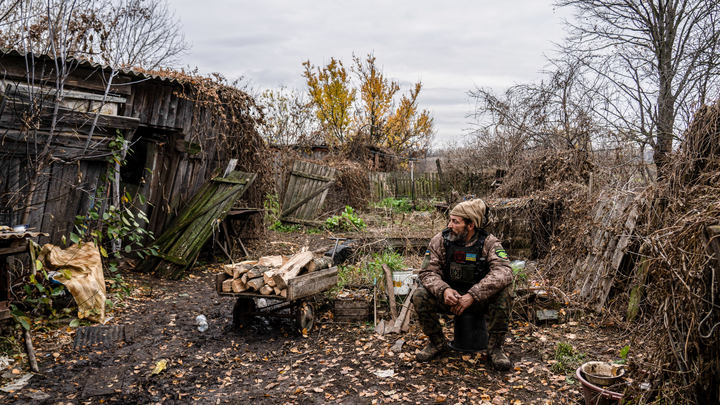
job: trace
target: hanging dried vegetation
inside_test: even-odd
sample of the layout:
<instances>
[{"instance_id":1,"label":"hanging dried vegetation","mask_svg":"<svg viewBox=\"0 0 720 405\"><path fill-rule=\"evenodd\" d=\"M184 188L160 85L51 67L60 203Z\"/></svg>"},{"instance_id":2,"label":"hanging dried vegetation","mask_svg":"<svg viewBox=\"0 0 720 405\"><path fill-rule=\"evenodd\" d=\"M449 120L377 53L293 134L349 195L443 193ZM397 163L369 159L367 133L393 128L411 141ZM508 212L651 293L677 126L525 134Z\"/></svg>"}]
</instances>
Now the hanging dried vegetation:
<instances>
[{"instance_id":1,"label":"hanging dried vegetation","mask_svg":"<svg viewBox=\"0 0 720 405\"><path fill-rule=\"evenodd\" d=\"M679 152L674 158L669 176L647 192L655 194L655 204L647 210L643 227L639 233L646 264L645 298L640 307L642 312L636 344L639 354L635 366L639 382L646 381L651 382L652 390L644 395L635 387L635 397L651 399L661 398L667 403L720 403L720 295L720 172L720 102L701 108L696 114Z\"/></svg>"}]
</instances>

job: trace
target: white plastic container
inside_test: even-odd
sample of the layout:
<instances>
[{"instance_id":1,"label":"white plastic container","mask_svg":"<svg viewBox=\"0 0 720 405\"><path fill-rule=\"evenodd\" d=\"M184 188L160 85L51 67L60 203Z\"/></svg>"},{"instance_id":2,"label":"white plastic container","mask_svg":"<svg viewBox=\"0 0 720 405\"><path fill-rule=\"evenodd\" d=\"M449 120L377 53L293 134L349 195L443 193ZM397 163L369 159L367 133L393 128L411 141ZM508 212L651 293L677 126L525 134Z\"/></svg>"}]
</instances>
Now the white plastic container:
<instances>
[{"instance_id":1,"label":"white plastic container","mask_svg":"<svg viewBox=\"0 0 720 405\"><path fill-rule=\"evenodd\" d=\"M393 275L394 293L396 295L408 295L413 279L413 270L405 270L403 271L395 271L391 274Z\"/></svg>"}]
</instances>

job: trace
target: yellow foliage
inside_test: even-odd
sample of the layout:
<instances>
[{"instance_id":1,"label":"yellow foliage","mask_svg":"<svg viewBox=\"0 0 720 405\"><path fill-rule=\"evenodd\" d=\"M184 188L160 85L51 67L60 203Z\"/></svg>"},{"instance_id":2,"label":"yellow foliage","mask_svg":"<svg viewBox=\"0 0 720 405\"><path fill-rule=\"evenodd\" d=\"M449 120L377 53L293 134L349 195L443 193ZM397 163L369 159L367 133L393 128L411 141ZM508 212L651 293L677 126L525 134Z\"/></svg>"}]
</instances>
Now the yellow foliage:
<instances>
[{"instance_id":1,"label":"yellow foliage","mask_svg":"<svg viewBox=\"0 0 720 405\"><path fill-rule=\"evenodd\" d=\"M309 61L303 63L305 70L303 75L306 80L310 97L316 108L317 117L326 131L326 142L330 145L342 145L350 136L350 129L353 122L352 117L352 110L355 99L356 90L351 87L349 74L340 61L332 57L330 63L323 68L312 66Z\"/></svg>"},{"instance_id":2,"label":"yellow foliage","mask_svg":"<svg viewBox=\"0 0 720 405\"><path fill-rule=\"evenodd\" d=\"M399 90L399 84L386 78L376 65L374 55L369 54L365 60L364 64L358 57L354 56L355 70L360 81L360 94L362 103L359 109L363 127L368 127L369 131L369 141L373 144L382 144L383 132L383 128L391 110L394 96Z\"/></svg>"},{"instance_id":3,"label":"yellow foliage","mask_svg":"<svg viewBox=\"0 0 720 405\"><path fill-rule=\"evenodd\" d=\"M346 146L349 141L358 141L376 146L387 147L400 154L409 152L426 150L434 132L434 121L428 110L418 111L418 97L422 88L422 82L416 83L409 93L402 96L396 107L394 99L400 88L398 82L386 77L376 63L374 54L368 54L364 61L353 55L354 68L358 81L357 91L352 85L347 71L340 60L332 58L324 68L311 65L309 61L303 63L306 82L311 102L315 108L315 113L324 130L326 143L333 146ZM359 90L359 102L354 98Z\"/></svg>"}]
</instances>

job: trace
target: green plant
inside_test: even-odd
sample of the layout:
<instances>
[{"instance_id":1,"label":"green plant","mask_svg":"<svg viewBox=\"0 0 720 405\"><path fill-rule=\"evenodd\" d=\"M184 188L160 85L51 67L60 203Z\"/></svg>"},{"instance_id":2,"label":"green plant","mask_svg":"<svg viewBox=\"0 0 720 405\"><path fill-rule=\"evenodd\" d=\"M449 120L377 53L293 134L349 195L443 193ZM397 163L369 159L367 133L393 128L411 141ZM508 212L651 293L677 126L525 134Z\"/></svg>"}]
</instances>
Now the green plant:
<instances>
[{"instance_id":1,"label":"green plant","mask_svg":"<svg viewBox=\"0 0 720 405\"><path fill-rule=\"evenodd\" d=\"M264 220L265 224L271 224L267 226L271 229L278 224L281 224L280 220L279 220L281 212L281 207L276 193L267 193L264 198L263 205L265 214L264 215Z\"/></svg>"},{"instance_id":2,"label":"green plant","mask_svg":"<svg viewBox=\"0 0 720 405\"><path fill-rule=\"evenodd\" d=\"M332 216L326 220L324 225L326 229L330 230L343 231L359 230L360 231L364 230L366 226L365 222L357 215L352 207L346 206L344 211L339 215Z\"/></svg>"},{"instance_id":3,"label":"green plant","mask_svg":"<svg viewBox=\"0 0 720 405\"><path fill-rule=\"evenodd\" d=\"M11 305L11 314L17 323L26 329L30 330L30 318L23 310L29 311L36 315L48 316L51 319L57 319L69 315L72 311L71 307L63 306L63 301L68 301L69 293L64 286L51 279L51 274L44 269L41 261L36 260L35 265L37 272L29 276L28 280L23 286L23 290L24 294L22 300L17 301L17 305ZM70 272L65 270L62 275L69 278Z\"/></svg>"},{"instance_id":4,"label":"green plant","mask_svg":"<svg viewBox=\"0 0 720 405\"><path fill-rule=\"evenodd\" d=\"M625 364L627 363L627 359L630 348L630 347L631 346L627 345L620 350L619 355L621 359L621 360L616 361L617 364Z\"/></svg>"},{"instance_id":5,"label":"green plant","mask_svg":"<svg viewBox=\"0 0 720 405\"><path fill-rule=\"evenodd\" d=\"M313 227L306 227L305 229L305 233L310 234L318 234L323 233L323 230L321 228Z\"/></svg>"},{"instance_id":6,"label":"green plant","mask_svg":"<svg viewBox=\"0 0 720 405\"><path fill-rule=\"evenodd\" d=\"M525 263L522 261L517 261L517 260L510 263L510 266L512 270L513 276L513 285L514 289L517 285L522 285L526 283L528 279L528 275L525 267Z\"/></svg>"},{"instance_id":7,"label":"green plant","mask_svg":"<svg viewBox=\"0 0 720 405\"><path fill-rule=\"evenodd\" d=\"M339 266L338 271L338 281L337 285L341 288L347 285L362 285L371 286L376 283L384 277L383 264L387 265L391 271L401 270L405 268L402 256L396 252L388 250L384 252L374 254L366 261L361 261L359 265Z\"/></svg>"},{"instance_id":8,"label":"green plant","mask_svg":"<svg viewBox=\"0 0 720 405\"><path fill-rule=\"evenodd\" d=\"M585 354L576 351L571 344L560 342L556 346L554 356L556 362L552 364L551 369L555 374L565 374L565 375L573 373L585 358Z\"/></svg>"},{"instance_id":9,"label":"green plant","mask_svg":"<svg viewBox=\"0 0 720 405\"><path fill-rule=\"evenodd\" d=\"M413 208L411 200L407 198L399 198L387 197L382 200L378 203L376 203L376 207L389 209L395 212L412 212Z\"/></svg>"}]
</instances>

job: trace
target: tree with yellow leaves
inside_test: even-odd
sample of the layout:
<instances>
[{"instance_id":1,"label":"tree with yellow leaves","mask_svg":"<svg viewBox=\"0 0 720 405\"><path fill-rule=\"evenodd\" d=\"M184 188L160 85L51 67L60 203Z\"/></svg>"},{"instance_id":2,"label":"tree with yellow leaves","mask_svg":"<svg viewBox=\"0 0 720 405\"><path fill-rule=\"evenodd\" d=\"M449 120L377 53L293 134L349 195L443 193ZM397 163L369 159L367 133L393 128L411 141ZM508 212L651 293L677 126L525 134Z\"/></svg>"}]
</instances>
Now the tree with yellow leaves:
<instances>
[{"instance_id":1,"label":"tree with yellow leaves","mask_svg":"<svg viewBox=\"0 0 720 405\"><path fill-rule=\"evenodd\" d=\"M321 68L311 65L309 61L303 63L306 82L311 101L315 108L316 115L326 133L326 141L329 145L347 147L351 144L363 144L389 148L398 153L404 154L411 151L427 151L434 132L433 119L428 111L418 109L418 97L422 88L422 82L417 82L407 95L403 95L396 105L395 98L400 89L398 82L387 78L377 65L375 56L369 53L364 60L353 55L353 71L357 79L357 87L353 88L350 78L341 61L332 58L327 66ZM359 101L354 97L359 93Z\"/></svg>"},{"instance_id":2,"label":"tree with yellow leaves","mask_svg":"<svg viewBox=\"0 0 720 405\"><path fill-rule=\"evenodd\" d=\"M359 133L367 129L367 142L374 145L382 145L386 140L384 128L393 106L393 97L399 90L399 83L385 78L383 73L376 65L374 55L369 54L364 61L353 55L354 65L354 70L360 82L360 107L358 113Z\"/></svg>"},{"instance_id":3,"label":"tree with yellow leaves","mask_svg":"<svg viewBox=\"0 0 720 405\"><path fill-rule=\"evenodd\" d=\"M385 146L397 152L412 150L427 150L434 132L433 126L434 120L431 116L428 110L418 111L418 97L422 87L422 83L418 81L408 95L403 95L398 106L392 115L388 118L385 130L386 133Z\"/></svg>"},{"instance_id":4,"label":"tree with yellow leaves","mask_svg":"<svg viewBox=\"0 0 720 405\"><path fill-rule=\"evenodd\" d=\"M325 132L326 142L333 146L340 146L346 143L351 137L352 116L356 90L351 87L350 76L340 60L333 58L327 66L321 68L311 65L309 60L303 63L305 69L304 74L308 87L310 98L316 109L316 115Z\"/></svg>"}]
</instances>

